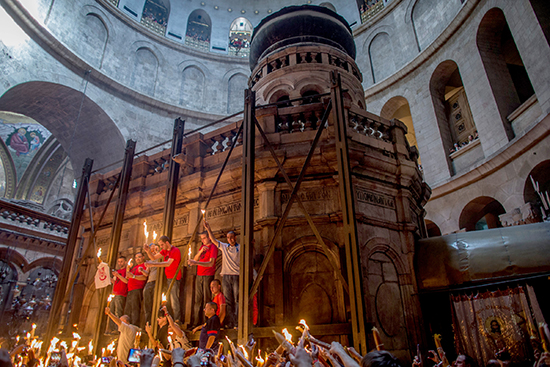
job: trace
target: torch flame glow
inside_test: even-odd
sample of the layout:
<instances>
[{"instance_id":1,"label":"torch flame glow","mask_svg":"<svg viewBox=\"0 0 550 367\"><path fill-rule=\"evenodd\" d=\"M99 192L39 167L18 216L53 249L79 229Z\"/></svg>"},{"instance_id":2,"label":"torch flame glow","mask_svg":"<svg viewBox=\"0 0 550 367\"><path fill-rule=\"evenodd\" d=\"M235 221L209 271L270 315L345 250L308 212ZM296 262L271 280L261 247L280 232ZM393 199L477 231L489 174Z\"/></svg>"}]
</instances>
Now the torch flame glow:
<instances>
[{"instance_id":1,"label":"torch flame glow","mask_svg":"<svg viewBox=\"0 0 550 367\"><path fill-rule=\"evenodd\" d=\"M37 326L34 322L32 325L32 329L36 329Z\"/></svg>"},{"instance_id":2,"label":"torch flame glow","mask_svg":"<svg viewBox=\"0 0 550 367\"><path fill-rule=\"evenodd\" d=\"M225 337L229 343L229 344L233 344L233 342L227 337L229 336L225 336Z\"/></svg>"},{"instance_id":3,"label":"torch flame glow","mask_svg":"<svg viewBox=\"0 0 550 367\"><path fill-rule=\"evenodd\" d=\"M71 344L71 348L74 350L76 347L78 343L78 342L77 340L73 340Z\"/></svg>"},{"instance_id":4,"label":"torch flame glow","mask_svg":"<svg viewBox=\"0 0 550 367\"><path fill-rule=\"evenodd\" d=\"M201 209L201 212L203 215L204 216L206 212L204 209Z\"/></svg>"},{"instance_id":5,"label":"torch flame glow","mask_svg":"<svg viewBox=\"0 0 550 367\"><path fill-rule=\"evenodd\" d=\"M108 305L112 300L114 298L114 294L110 294L108 297L107 301ZM91 341L90 342L91 344Z\"/></svg>"},{"instance_id":6,"label":"torch flame glow","mask_svg":"<svg viewBox=\"0 0 550 367\"><path fill-rule=\"evenodd\" d=\"M31 335L31 333L29 332L26 333L26 338L29 339L30 339Z\"/></svg>"},{"instance_id":7,"label":"torch flame glow","mask_svg":"<svg viewBox=\"0 0 550 367\"><path fill-rule=\"evenodd\" d=\"M50 346L48 350L48 353L50 353L55 350L55 348L59 340L57 337L53 337L50 343Z\"/></svg>"},{"instance_id":8,"label":"torch flame glow","mask_svg":"<svg viewBox=\"0 0 550 367\"><path fill-rule=\"evenodd\" d=\"M60 347L64 348L66 351L68 348L66 341L61 341L60 343Z\"/></svg>"},{"instance_id":9,"label":"torch flame glow","mask_svg":"<svg viewBox=\"0 0 550 367\"><path fill-rule=\"evenodd\" d=\"M143 223L144 229L144 234L147 241L149 233L147 230L147 224L145 220Z\"/></svg>"},{"instance_id":10,"label":"torch flame glow","mask_svg":"<svg viewBox=\"0 0 550 367\"><path fill-rule=\"evenodd\" d=\"M301 319L299 323L299 324L303 325L306 329L307 330L309 330L309 326L307 324L305 319Z\"/></svg>"},{"instance_id":11,"label":"torch flame glow","mask_svg":"<svg viewBox=\"0 0 550 367\"><path fill-rule=\"evenodd\" d=\"M107 349L110 353L111 351L111 355L114 352L115 348L115 341L112 341L107 347Z\"/></svg>"},{"instance_id":12,"label":"torch flame glow","mask_svg":"<svg viewBox=\"0 0 550 367\"><path fill-rule=\"evenodd\" d=\"M285 336L285 338L288 342L292 343L292 336L288 331L286 328L282 330L282 332Z\"/></svg>"},{"instance_id":13,"label":"torch flame glow","mask_svg":"<svg viewBox=\"0 0 550 367\"><path fill-rule=\"evenodd\" d=\"M245 348L241 345L239 345L240 349L243 351L243 355L244 355L247 360L248 358L248 354Z\"/></svg>"},{"instance_id":14,"label":"torch flame glow","mask_svg":"<svg viewBox=\"0 0 550 367\"><path fill-rule=\"evenodd\" d=\"M162 302L163 304L167 302L167 298L165 293L162 293Z\"/></svg>"},{"instance_id":15,"label":"torch flame glow","mask_svg":"<svg viewBox=\"0 0 550 367\"><path fill-rule=\"evenodd\" d=\"M91 339L88 345L88 354L91 355L93 350L93 342Z\"/></svg>"},{"instance_id":16,"label":"torch flame glow","mask_svg":"<svg viewBox=\"0 0 550 367\"><path fill-rule=\"evenodd\" d=\"M102 249L100 247L97 252L97 256L99 259L102 253Z\"/></svg>"},{"instance_id":17,"label":"torch flame glow","mask_svg":"<svg viewBox=\"0 0 550 367\"><path fill-rule=\"evenodd\" d=\"M73 334L73 338L79 340L81 339L80 335L78 333L74 332L71 334Z\"/></svg>"},{"instance_id":18,"label":"torch flame glow","mask_svg":"<svg viewBox=\"0 0 550 367\"><path fill-rule=\"evenodd\" d=\"M157 237L157 235L156 231L153 231L153 241L155 241Z\"/></svg>"},{"instance_id":19,"label":"torch flame glow","mask_svg":"<svg viewBox=\"0 0 550 367\"><path fill-rule=\"evenodd\" d=\"M191 245L189 245L188 255L188 259L192 258L191 257Z\"/></svg>"},{"instance_id":20,"label":"torch flame glow","mask_svg":"<svg viewBox=\"0 0 550 367\"><path fill-rule=\"evenodd\" d=\"M258 350L258 355L259 356L255 357L256 361L257 361L263 364L265 361L261 356L261 350Z\"/></svg>"}]
</instances>

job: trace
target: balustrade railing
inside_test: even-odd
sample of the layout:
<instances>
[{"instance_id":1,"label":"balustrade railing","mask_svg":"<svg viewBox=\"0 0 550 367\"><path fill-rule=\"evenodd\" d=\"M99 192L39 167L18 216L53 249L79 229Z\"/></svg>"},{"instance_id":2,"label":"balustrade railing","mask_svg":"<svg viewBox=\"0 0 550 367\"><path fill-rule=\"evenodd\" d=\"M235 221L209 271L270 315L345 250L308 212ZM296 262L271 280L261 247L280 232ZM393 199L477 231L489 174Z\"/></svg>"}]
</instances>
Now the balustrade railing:
<instances>
[{"instance_id":1,"label":"balustrade railing","mask_svg":"<svg viewBox=\"0 0 550 367\"><path fill-rule=\"evenodd\" d=\"M56 233L56 235L65 236L68 232L70 222L38 211L3 200L0 200L0 217L6 220L16 222L20 225L24 225L41 229L49 230Z\"/></svg>"}]
</instances>

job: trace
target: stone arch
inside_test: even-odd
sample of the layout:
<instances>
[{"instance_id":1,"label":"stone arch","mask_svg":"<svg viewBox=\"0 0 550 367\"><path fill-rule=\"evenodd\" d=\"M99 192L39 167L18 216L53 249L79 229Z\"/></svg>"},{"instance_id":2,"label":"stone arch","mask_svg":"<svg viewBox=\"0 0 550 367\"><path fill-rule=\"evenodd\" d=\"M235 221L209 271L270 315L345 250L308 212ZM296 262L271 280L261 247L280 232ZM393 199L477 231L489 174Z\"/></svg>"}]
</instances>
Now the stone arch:
<instances>
[{"instance_id":1,"label":"stone arch","mask_svg":"<svg viewBox=\"0 0 550 367\"><path fill-rule=\"evenodd\" d=\"M244 91L247 87L248 78L245 74L241 73L235 73L229 78L228 83L227 112L228 114L232 114L244 110Z\"/></svg>"},{"instance_id":2,"label":"stone arch","mask_svg":"<svg viewBox=\"0 0 550 367\"><path fill-rule=\"evenodd\" d=\"M444 149L448 152L452 152L457 149L455 145L460 146L469 142L469 136L477 135L477 129L471 113L467 96L462 81L458 65L452 60L445 60L436 67L430 79L430 92L435 112L437 124ZM456 173L451 164L450 156L447 156L447 160L452 176Z\"/></svg>"},{"instance_id":3,"label":"stone arch","mask_svg":"<svg viewBox=\"0 0 550 367\"><path fill-rule=\"evenodd\" d=\"M406 270L400 256L384 238L373 238L366 243L368 255L363 262L363 273L368 282L367 289L364 296L367 300L367 304L371 305L370 310L369 321L374 323L388 338L398 338L402 340L409 340L409 332L407 328L406 304L403 295L408 293L405 287L411 284L410 274ZM405 352L409 349L407 345L401 348Z\"/></svg>"},{"instance_id":4,"label":"stone arch","mask_svg":"<svg viewBox=\"0 0 550 367\"><path fill-rule=\"evenodd\" d=\"M542 205L541 200L537 193L536 193L531 180L531 177L539 187L539 191L543 194L547 192L550 196L550 175L547 173L550 172L550 160L545 160L533 167L525 179L523 190L523 197L525 203L531 202L534 207L538 208Z\"/></svg>"},{"instance_id":5,"label":"stone arch","mask_svg":"<svg viewBox=\"0 0 550 367\"><path fill-rule=\"evenodd\" d=\"M465 205L459 217L459 228L467 231L471 231L483 229L488 229L502 227L498 216L506 212L502 204L492 197L483 196L479 196Z\"/></svg>"},{"instance_id":6,"label":"stone arch","mask_svg":"<svg viewBox=\"0 0 550 367\"><path fill-rule=\"evenodd\" d=\"M182 72L182 84L180 98L180 104L189 109L202 109L204 102L205 81L206 81L205 75L201 68L196 65L191 65L184 68Z\"/></svg>"},{"instance_id":7,"label":"stone arch","mask_svg":"<svg viewBox=\"0 0 550 367\"><path fill-rule=\"evenodd\" d=\"M372 75L374 84L392 75L396 68L392 55L393 55L391 38L387 32L380 32L374 36L369 45L368 52Z\"/></svg>"},{"instance_id":8,"label":"stone arch","mask_svg":"<svg viewBox=\"0 0 550 367\"><path fill-rule=\"evenodd\" d=\"M122 158L125 144L121 133L118 128L108 115L92 100L78 91L63 85L46 82L33 81L20 84L13 87L0 97L0 110L14 112L30 117L49 130L52 134L61 144L71 159L72 165L79 171L87 157L94 160L94 169L102 168ZM82 108L79 115L80 103L83 99ZM92 138L100 135L101 140ZM79 116L76 129L77 116Z\"/></svg>"},{"instance_id":9,"label":"stone arch","mask_svg":"<svg viewBox=\"0 0 550 367\"><path fill-rule=\"evenodd\" d=\"M500 8L492 8L485 13L479 25L476 37L477 47L498 109L500 114L503 125L509 140L513 139L514 133L510 122L507 117L535 93L526 70L503 12Z\"/></svg>"},{"instance_id":10,"label":"stone arch","mask_svg":"<svg viewBox=\"0 0 550 367\"><path fill-rule=\"evenodd\" d=\"M0 247L0 259L5 261L5 262L13 265L18 267L21 271L29 265L28 261L26 260L24 256L14 249L7 247Z\"/></svg>"},{"instance_id":11,"label":"stone arch","mask_svg":"<svg viewBox=\"0 0 550 367\"><path fill-rule=\"evenodd\" d=\"M286 322L296 322L302 318L316 320L316 323L331 323L340 321L345 318L345 307L343 303L343 291L342 286L335 276L333 268L330 264L331 260L340 264L337 246L330 240L324 239L325 244L329 247L329 260L314 236L304 236L284 246L284 253L283 266L285 286L285 313L287 318ZM302 298L307 295L307 299Z\"/></svg>"},{"instance_id":12,"label":"stone arch","mask_svg":"<svg viewBox=\"0 0 550 367\"><path fill-rule=\"evenodd\" d=\"M419 52L426 49L444 30L451 22L460 9L461 5L458 1L452 1L436 2L429 0L417 0L412 2L407 10L406 15L411 21Z\"/></svg>"},{"instance_id":13,"label":"stone arch","mask_svg":"<svg viewBox=\"0 0 550 367\"><path fill-rule=\"evenodd\" d=\"M32 262L25 266L22 270L26 273L31 271L36 268L42 267L53 271L56 275L60 274L62 266L62 260L56 257L44 257L36 260Z\"/></svg>"},{"instance_id":14,"label":"stone arch","mask_svg":"<svg viewBox=\"0 0 550 367\"><path fill-rule=\"evenodd\" d=\"M440 236L442 235L441 231L438 225L431 220L425 219L426 228L427 232L427 236L428 238Z\"/></svg>"},{"instance_id":15,"label":"stone arch","mask_svg":"<svg viewBox=\"0 0 550 367\"><path fill-rule=\"evenodd\" d=\"M5 185L0 193L0 197L13 198L15 194L17 185L17 176L14 162L12 157L5 142L0 138L0 158L3 171L2 173Z\"/></svg>"},{"instance_id":16,"label":"stone arch","mask_svg":"<svg viewBox=\"0 0 550 367\"><path fill-rule=\"evenodd\" d=\"M158 34L165 35L170 12L171 5L169 0L146 0L144 6L142 13L141 20L141 24Z\"/></svg>"},{"instance_id":17,"label":"stone arch","mask_svg":"<svg viewBox=\"0 0 550 367\"><path fill-rule=\"evenodd\" d=\"M158 73L159 63L159 59L150 47L139 47L135 52L133 58L133 66L131 80L131 86L136 90L151 96L154 96Z\"/></svg>"},{"instance_id":18,"label":"stone arch","mask_svg":"<svg viewBox=\"0 0 550 367\"><path fill-rule=\"evenodd\" d=\"M418 151L418 146L415 131L411 112L409 102L405 97L401 96L394 96L387 101L381 109L380 116L388 120L397 119L401 121L405 124L407 128L407 132L406 137L408 142L410 146L415 146ZM419 157L419 164L421 161Z\"/></svg>"},{"instance_id":19,"label":"stone arch","mask_svg":"<svg viewBox=\"0 0 550 367\"><path fill-rule=\"evenodd\" d=\"M300 79L294 86L292 94L290 96L291 99L295 98L299 98L303 96L305 92L311 91L316 92L316 94L327 93L329 90L328 86L325 85L326 81L313 77L305 77L307 78Z\"/></svg>"},{"instance_id":20,"label":"stone arch","mask_svg":"<svg viewBox=\"0 0 550 367\"><path fill-rule=\"evenodd\" d=\"M268 88L263 91L263 100L269 103L273 103L277 101L281 96L285 95L289 96L294 95L294 91L295 89L292 81L282 78L281 78L275 82L270 84Z\"/></svg>"},{"instance_id":21,"label":"stone arch","mask_svg":"<svg viewBox=\"0 0 550 367\"><path fill-rule=\"evenodd\" d=\"M362 52L357 52L357 63L360 68L363 72L363 83L365 86L369 86L375 83L373 79L372 67L372 63L370 59L369 49L373 40L378 34L382 33L386 33L389 35L396 33L393 27L389 25L380 25L376 26L368 32L362 44Z\"/></svg>"},{"instance_id":22,"label":"stone arch","mask_svg":"<svg viewBox=\"0 0 550 367\"><path fill-rule=\"evenodd\" d=\"M197 48L208 50L210 45L212 25L211 18L205 10L201 9L195 9L189 16L187 24L186 33L186 39L185 44Z\"/></svg>"},{"instance_id":23,"label":"stone arch","mask_svg":"<svg viewBox=\"0 0 550 367\"><path fill-rule=\"evenodd\" d=\"M249 50L251 38L253 30L252 24L247 18L243 17L237 17L231 24L229 30L229 45L228 54L231 55L243 57L247 57L249 54Z\"/></svg>"}]
</instances>

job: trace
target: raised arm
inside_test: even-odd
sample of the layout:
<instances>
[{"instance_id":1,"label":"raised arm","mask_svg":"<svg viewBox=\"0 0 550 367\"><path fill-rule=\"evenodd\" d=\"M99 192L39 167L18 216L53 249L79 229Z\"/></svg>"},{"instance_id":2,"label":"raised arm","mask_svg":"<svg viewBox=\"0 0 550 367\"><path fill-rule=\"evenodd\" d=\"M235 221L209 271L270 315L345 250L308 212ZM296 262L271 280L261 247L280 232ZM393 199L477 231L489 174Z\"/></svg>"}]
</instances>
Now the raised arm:
<instances>
[{"instance_id":1,"label":"raised arm","mask_svg":"<svg viewBox=\"0 0 550 367\"><path fill-rule=\"evenodd\" d=\"M173 330L176 335L180 337L183 336L183 332L179 326L175 323L171 315L169 314L167 309L166 306L163 306L162 309L165 313L170 326Z\"/></svg>"},{"instance_id":2,"label":"raised arm","mask_svg":"<svg viewBox=\"0 0 550 367\"><path fill-rule=\"evenodd\" d=\"M160 253L154 254L153 255L150 249L149 245L145 244L144 243L143 249L146 253L148 256L150 260L157 260L161 258L162 258L162 255Z\"/></svg>"},{"instance_id":3,"label":"raised arm","mask_svg":"<svg viewBox=\"0 0 550 367\"><path fill-rule=\"evenodd\" d=\"M204 226L207 231L211 241L218 247L220 246L220 241L217 240L212 231L209 224L205 219L204 222Z\"/></svg>"},{"instance_id":4,"label":"raised arm","mask_svg":"<svg viewBox=\"0 0 550 367\"><path fill-rule=\"evenodd\" d=\"M120 326L122 322L121 322L120 318L115 315L111 312L109 307L106 307L105 310L105 314L109 316L117 326Z\"/></svg>"},{"instance_id":5,"label":"raised arm","mask_svg":"<svg viewBox=\"0 0 550 367\"><path fill-rule=\"evenodd\" d=\"M126 283L127 285L128 281L127 278L123 276L117 271L113 271L112 273L113 277L118 279L124 283Z\"/></svg>"}]
</instances>

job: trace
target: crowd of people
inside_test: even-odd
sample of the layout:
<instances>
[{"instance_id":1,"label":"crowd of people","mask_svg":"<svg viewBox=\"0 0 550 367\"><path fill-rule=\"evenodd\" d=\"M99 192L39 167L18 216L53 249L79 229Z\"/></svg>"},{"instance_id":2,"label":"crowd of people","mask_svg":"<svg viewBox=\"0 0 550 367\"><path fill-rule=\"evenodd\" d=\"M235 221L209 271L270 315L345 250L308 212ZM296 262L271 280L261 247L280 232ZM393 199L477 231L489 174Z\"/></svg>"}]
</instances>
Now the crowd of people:
<instances>
[{"instance_id":1,"label":"crowd of people","mask_svg":"<svg viewBox=\"0 0 550 367\"><path fill-rule=\"evenodd\" d=\"M461 143L458 142L454 143L453 147L449 150L451 154L458 151L464 147L475 141L479 139L478 133L476 130L475 133L468 136L468 140Z\"/></svg>"}]
</instances>

